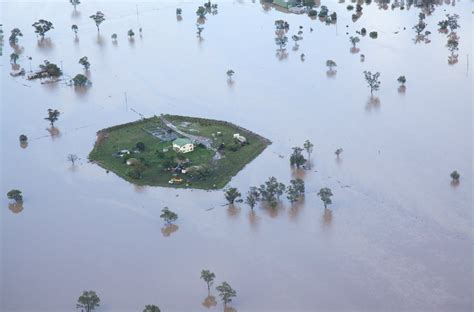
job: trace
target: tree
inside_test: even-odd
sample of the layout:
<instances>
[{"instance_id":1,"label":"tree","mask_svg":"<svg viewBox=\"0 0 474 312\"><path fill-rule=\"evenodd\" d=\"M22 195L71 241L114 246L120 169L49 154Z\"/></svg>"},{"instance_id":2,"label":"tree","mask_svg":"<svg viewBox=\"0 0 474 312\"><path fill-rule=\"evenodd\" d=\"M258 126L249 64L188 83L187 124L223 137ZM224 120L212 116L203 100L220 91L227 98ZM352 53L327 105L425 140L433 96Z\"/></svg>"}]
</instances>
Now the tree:
<instances>
[{"instance_id":1,"label":"tree","mask_svg":"<svg viewBox=\"0 0 474 312\"><path fill-rule=\"evenodd\" d=\"M81 309L82 311L89 312L93 311L94 309L100 306L100 299L95 292L91 290L92 291L84 291L82 295L78 298L78 302L76 306L77 309Z\"/></svg>"},{"instance_id":2,"label":"tree","mask_svg":"<svg viewBox=\"0 0 474 312\"><path fill-rule=\"evenodd\" d=\"M367 83L370 89L371 93L372 96L373 92L379 90L381 82L378 80L380 76L380 74L381 73L377 72L373 74L369 71L364 71L364 76Z\"/></svg>"},{"instance_id":3,"label":"tree","mask_svg":"<svg viewBox=\"0 0 474 312\"><path fill-rule=\"evenodd\" d=\"M196 24L197 30L197 37L200 38L201 38L201 34L204 29L204 27L203 27L198 24Z\"/></svg>"},{"instance_id":4,"label":"tree","mask_svg":"<svg viewBox=\"0 0 474 312\"><path fill-rule=\"evenodd\" d=\"M85 67L84 68L86 71L89 70L90 66L90 62L88 61L88 57L86 56L83 57L79 59L79 64L80 64Z\"/></svg>"},{"instance_id":5,"label":"tree","mask_svg":"<svg viewBox=\"0 0 474 312\"><path fill-rule=\"evenodd\" d=\"M14 63L15 65L18 59L19 59L19 55L16 53L11 53L10 57L10 61Z\"/></svg>"},{"instance_id":6,"label":"tree","mask_svg":"<svg viewBox=\"0 0 474 312\"><path fill-rule=\"evenodd\" d=\"M16 189L11 189L7 194L8 199L13 200L18 203L21 203L23 200L22 192L21 191Z\"/></svg>"},{"instance_id":7,"label":"tree","mask_svg":"<svg viewBox=\"0 0 474 312\"><path fill-rule=\"evenodd\" d=\"M78 156L75 154L70 154L67 156L67 160L71 162L74 167L76 161L78 160Z\"/></svg>"},{"instance_id":8,"label":"tree","mask_svg":"<svg viewBox=\"0 0 474 312\"><path fill-rule=\"evenodd\" d=\"M215 274L212 272L208 270L202 270L201 272L201 276L200 278L204 280L207 286L208 290L208 296L210 293L210 288L213 284L215 278Z\"/></svg>"},{"instance_id":9,"label":"tree","mask_svg":"<svg viewBox=\"0 0 474 312\"><path fill-rule=\"evenodd\" d=\"M353 48L355 48L357 43L361 41L360 40L358 36L350 36L350 39L349 37L351 44L352 42Z\"/></svg>"},{"instance_id":10,"label":"tree","mask_svg":"<svg viewBox=\"0 0 474 312\"><path fill-rule=\"evenodd\" d=\"M330 72L331 71L333 71L333 67L337 67L337 65L335 61L331 60L327 60L326 62L326 66L329 67Z\"/></svg>"},{"instance_id":11,"label":"tree","mask_svg":"<svg viewBox=\"0 0 474 312\"><path fill-rule=\"evenodd\" d=\"M145 312L161 312L161 310L155 305L146 305L144 310L142 311Z\"/></svg>"},{"instance_id":12,"label":"tree","mask_svg":"<svg viewBox=\"0 0 474 312\"><path fill-rule=\"evenodd\" d=\"M327 208L327 205L332 203L331 197L333 196L331 189L326 187L327 188L321 188L317 195L320 196L320 197L324 204L324 207Z\"/></svg>"},{"instance_id":13,"label":"tree","mask_svg":"<svg viewBox=\"0 0 474 312\"><path fill-rule=\"evenodd\" d=\"M57 121L60 114L60 112L58 110L54 109L48 109L48 117L44 118L44 119L49 121L52 127L54 127L54 123Z\"/></svg>"},{"instance_id":14,"label":"tree","mask_svg":"<svg viewBox=\"0 0 474 312\"><path fill-rule=\"evenodd\" d=\"M12 28L11 34L9 38L9 42L12 44L16 44L18 41L18 37L22 37L23 35L20 29L18 28L14 28L13 30Z\"/></svg>"},{"instance_id":15,"label":"tree","mask_svg":"<svg viewBox=\"0 0 474 312\"><path fill-rule=\"evenodd\" d=\"M229 80L232 80L232 76L236 73L231 69L229 69L229 71L228 69L226 73L227 75Z\"/></svg>"},{"instance_id":16,"label":"tree","mask_svg":"<svg viewBox=\"0 0 474 312\"><path fill-rule=\"evenodd\" d=\"M127 34L131 40L133 38L135 34L133 30L131 29L129 29L127 33Z\"/></svg>"},{"instance_id":17,"label":"tree","mask_svg":"<svg viewBox=\"0 0 474 312\"><path fill-rule=\"evenodd\" d=\"M406 80L405 76L399 76L397 80L403 87L406 82Z\"/></svg>"},{"instance_id":18,"label":"tree","mask_svg":"<svg viewBox=\"0 0 474 312\"><path fill-rule=\"evenodd\" d=\"M113 33L111 36L112 39L115 43L117 41L117 37L118 37L116 33Z\"/></svg>"},{"instance_id":19,"label":"tree","mask_svg":"<svg viewBox=\"0 0 474 312\"><path fill-rule=\"evenodd\" d=\"M308 140L306 140L303 146L306 151L308 155L308 159L312 157L311 156L313 149L314 145Z\"/></svg>"},{"instance_id":20,"label":"tree","mask_svg":"<svg viewBox=\"0 0 474 312\"><path fill-rule=\"evenodd\" d=\"M335 152L336 155L339 159L340 154L344 151L343 150L342 148L338 148Z\"/></svg>"},{"instance_id":21,"label":"tree","mask_svg":"<svg viewBox=\"0 0 474 312\"><path fill-rule=\"evenodd\" d=\"M225 192L224 195L229 204L233 204L237 198L241 197L241 193L239 192L237 188L231 187L228 188L223 191Z\"/></svg>"},{"instance_id":22,"label":"tree","mask_svg":"<svg viewBox=\"0 0 474 312\"><path fill-rule=\"evenodd\" d=\"M19 138L20 142L25 143L27 142L28 138L26 135L22 134L19 136Z\"/></svg>"},{"instance_id":23,"label":"tree","mask_svg":"<svg viewBox=\"0 0 474 312\"><path fill-rule=\"evenodd\" d=\"M207 11L205 7L201 6L199 6L196 12L197 16L202 19L205 19L205 17L207 13Z\"/></svg>"},{"instance_id":24,"label":"tree","mask_svg":"<svg viewBox=\"0 0 474 312\"><path fill-rule=\"evenodd\" d=\"M81 3L80 0L70 0L70 3L74 6L74 10L76 10L76 6L80 4Z\"/></svg>"},{"instance_id":25,"label":"tree","mask_svg":"<svg viewBox=\"0 0 474 312\"><path fill-rule=\"evenodd\" d=\"M299 168L306 163L307 160L306 160L302 154L303 149L299 147L293 147L293 151L290 157L290 162L291 166L292 166L296 165L298 169Z\"/></svg>"},{"instance_id":26,"label":"tree","mask_svg":"<svg viewBox=\"0 0 474 312\"><path fill-rule=\"evenodd\" d=\"M142 142L137 142L135 147L136 147L137 150L141 152L143 152L144 151L146 147L144 143Z\"/></svg>"},{"instance_id":27,"label":"tree","mask_svg":"<svg viewBox=\"0 0 474 312\"><path fill-rule=\"evenodd\" d=\"M227 304L231 302L233 297L236 297L237 293L227 282L223 282L221 285L216 287L216 289L219 293L219 295L224 304L225 308L227 305Z\"/></svg>"},{"instance_id":28,"label":"tree","mask_svg":"<svg viewBox=\"0 0 474 312\"><path fill-rule=\"evenodd\" d=\"M303 180L300 179L290 180L290 184L287 188L287 198L290 202L292 205L297 201L298 201L300 197L304 194L305 190L305 185Z\"/></svg>"},{"instance_id":29,"label":"tree","mask_svg":"<svg viewBox=\"0 0 474 312\"><path fill-rule=\"evenodd\" d=\"M178 219L178 215L170 210L169 211L168 207L166 207L162 210L162 214L160 216L166 223L167 225L171 225L170 224Z\"/></svg>"},{"instance_id":30,"label":"tree","mask_svg":"<svg viewBox=\"0 0 474 312\"><path fill-rule=\"evenodd\" d=\"M90 18L95 22L98 32L100 32L100 31L99 27L101 23L105 21L105 16L101 11L97 11L96 14L91 15Z\"/></svg>"},{"instance_id":31,"label":"tree","mask_svg":"<svg viewBox=\"0 0 474 312\"><path fill-rule=\"evenodd\" d=\"M451 177L453 182L459 182L460 176L460 175L456 170L454 171L450 174L450 178Z\"/></svg>"},{"instance_id":32,"label":"tree","mask_svg":"<svg viewBox=\"0 0 474 312\"><path fill-rule=\"evenodd\" d=\"M176 10L176 14L177 16L181 16L182 12L182 9L181 8L177 8Z\"/></svg>"},{"instance_id":33,"label":"tree","mask_svg":"<svg viewBox=\"0 0 474 312\"><path fill-rule=\"evenodd\" d=\"M258 188L258 190L263 200L267 201L272 208L276 207L280 196L282 195L286 188L284 184L277 181L278 180L274 177L270 177L267 181Z\"/></svg>"},{"instance_id":34,"label":"tree","mask_svg":"<svg viewBox=\"0 0 474 312\"><path fill-rule=\"evenodd\" d=\"M71 81L74 86L82 87L87 85L89 81L87 77L85 75L81 74L77 74Z\"/></svg>"},{"instance_id":35,"label":"tree","mask_svg":"<svg viewBox=\"0 0 474 312\"><path fill-rule=\"evenodd\" d=\"M78 30L78 26L74 24L71 26L72 31L75 33L76 37L77 36Z\"/></svg>"},{"instance_id":36,"label":"tree","mask_svg":"<svg viewBox=\"0 0 474 312\"><path fill-rule=\"evenodd\" d=\"M260 194L257 188L255 187L250 187L249 191L247 193L246 200L245 198L245 203L250 206L250 207L252 211L260 198Z\"/></svg>"},{"instance_id":37,"label":"tree","mask_svg":"<svg viewBox=\"0 0 474 312\"><path fill-rule=\"evenodd\" d=\"M35 28L35 33L36 33L42 37L43 40L45 35L49 30L54 29L52 22L42 19L41 19L31 25Z\"/></svg>"},{"instance_id":38,"label":"tree","mask_svg":"<svg viewBox=\"0 0 474 312\"><path fill-rule=\"evenodd\" d=\"M281 51L285 48L288 41L288 40L287 36L279 36L275 38L275 43L279 46L279 50Z\"/></svg>"}]
</instances>

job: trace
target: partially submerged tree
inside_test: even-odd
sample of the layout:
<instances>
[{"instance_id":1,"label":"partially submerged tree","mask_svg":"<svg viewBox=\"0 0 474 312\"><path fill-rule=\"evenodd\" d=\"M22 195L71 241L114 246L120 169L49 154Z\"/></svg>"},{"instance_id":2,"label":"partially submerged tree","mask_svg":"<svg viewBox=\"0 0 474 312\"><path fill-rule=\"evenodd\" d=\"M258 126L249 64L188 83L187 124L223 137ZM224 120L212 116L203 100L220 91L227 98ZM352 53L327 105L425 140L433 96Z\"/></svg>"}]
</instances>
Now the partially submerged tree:
<instances>
[{"instance_id":1,"label":"partially submerged tree","mask_svg":"<svg viewBox=\"0 0 474 312\"><path fill-rule=\"evenodd\" d=\"M70 3L74 6L74 10L76 10L76 6L80 4L81 3L80 0L70 0Z\"/></svg>"},{"instance_id":2,"label":"partially submerged tree","mask_svg":"<svg viewBox=\"0 0 474 312\"><path fill-rule=\"evenodd\" d=\"M78 30L78 26L74 24L71 26L72 31L75 33L76 37L77 36Z\"/></svg>"},{"instance_id":3,"label":"partially submerged tree","mask_svg":"<svg viewBox=\"0 0 474 312\"><path fill-rule=\"evenodd\" d=\"M207 11L205 7L201 6L199 6L196 12L196 15L201 19L205 19L206 17Z\"/></svg>"},{"instance_id":4,"label":"partially submerged tree","mask_svg":"<svg viewBox=\"0 0 474 312\"><path fill-rule=\"evenodd\" d=\"M78 156L75 154L68 154L67 158L68 162L69 160L74 167L76 161L78 160Z\"/></svg>"},{"instance_id":5,"label":"partially submerged tree","mask_svg":"<svg viewBox=\"0 0 474 312\"><path fill-rule=\"evenodd\" d=\"M290 162L291 166L295 166L298 168L299 168L305 164L307 160L306 160L302 154L303 149L299 147L293 147L293 151L290 157Z\"/></svg>"},{"instance_id":6,"label":"partially submerged tree","mask_svg":"<svg viewBox=\"0 0 474 312\"><path fill-rule=\"evenodd\" d=\"M278 182L278 180L274 177L270 177L267 181L258 188L258 190L261 196L262 200L266 201L272 208L276 207L280 198L280 197L284 192L286 188L286 186L282 183Z\"/></svg>"},{"instance_id":7,"label":"partially submerged tree","mask_svg":"<svg viewBox=\"0 0 474 312\"><path fill-rule=\"evenodd\" d=\"M8 199L13 200L18 203L21 203L23 200L22 192L21 191L16 189L11 189L7 194Z\"/></svg>"},{"instance_id":8,"label":"partially submerged tree","mask_svg":"<svg viewBox=\"0 0 474 312\"><path fill-rule=\"evenodd\" d=\"M161 312L161 311L158 306L154 305L146 305L144 310L142 311L145 312Z\"/></svg>"},{"instance_id":9,"label":"partially submerged tree","mask_svg":"<svg viewBox=\"0 0 474 312\"><path fill-rule=\"evenodd\" d=\"M12 44L16 44L18 41L18 37L22 37L23 35L20 29L18 28L14 28L13 30L12 28L11 34L9 38L9 42Z\"/></svg>"},{"instance_id":10,"label":"partially submerged tree","mask_svg":"<svg viewBox=\"0 0 474 312\"><path fill-rule=\"evenodd\" d=\"M44 38L46 33L52 29L54 29L52 22L42 19L41 19L31 25L35 28L35 33L37 33L43 40Z\"/></svg>"},{"instance_id":11,"label":"partially submerged tree","mask_svg":"<svg viewBox=\"0 0 474 312\"><path fill-rule=\"evenodd\" d=\"M327 204L332 204L331 196L332 198L333 194L330 188L324 187L326 188L321 188L317 195L320 196L320 197L324 204L324 207L327 208Z\"/></svg>"},{"instance_id":12,"label":"partially submerged tree","mask_svg":"<svg viewBox=\"0 0 474 312\"><path fill-rule=\"evenodd\" d=\"M82 295L78 298L78 303L76 304L76 308L81 310L82 311L87 312L91 312L100 306L100 299L97 294L93 291L92 290L90 291L84 291Z\"/></svg>"},{"instance_id":13,"label":"partially submerged tree","mask_svg":"<svg viewBox=\"0 0 474 312\"><path fill-rule=\"evenodd\" d=\"M312 158L311 157L311 153L312 155L314 145L308 140L305 141L303 146L306 151L308 155L308 159Z\"/></svg>"},{"instance_id":14,"label":"partially submerged tree","mask_svg":"<svg viewBox=\"0 0 474 312\"><path fill-rule=\"evenodd\" d=\"M294 35L291 37L295 44L295 48L296 47L300 46L298 44L299 40L300 42L303 38L303 37L298 35Z\"/></svg>"},{"instance_id":15,"label":"partially submerged tree","mask_svg":"<svg viewBox=\"0 0 474 312\"><path fill-rule=\"evenodd\" d=\"M335 61L331 60L327 60L326 63L326 65L329 69L329 71L333 71L333 67L337 67L337 65Z\"/></svg>"},{"instance_id":16,"label":"partially submerged tree","mask_svg":"<svg viewBox=\"0 0 474 312\"><path fill-rule=\"evenodd\" d=\"M287 36L279 36L275 38L275 42L277 46L278 46L280 51L281 51L285 48L288 41L288 40Z\"/></svg>"},{"instance_id":17,"label":"partially submerged tree","mask_svg":"<svg viewBox=\"0 0 474 312\"><path fill-rule=\"evenodd\" d=\"M16 63L19 58L19 55L16 53L14 52L10 54L10 61L14 63L12 64L16 64Z\"/></svg>"},{"instance_id":18,"label":"partially submerged tree","mask_svg":"<svg viewBox=\"0 0 474 312\"><path fill-rule=\"evenodd\" d=\"M177 8L176 10L176 14L177 16L181 16L182 12L182 9L181 8Z\"/></svg>"},{"instance_id":19,"label":"partially submerged tree","mask_svg":"<svg viewBox=\"0 0 474 312\"><path fill-rule=\"evenodd\" d=\"M303 180L298 178L290 181L290 185L287 188L287 198L290 202L292 205L299 200L300 197L304 195L305 191L305 185Z\"/></svg>"},{"instance_id":20,"label":"partially submerged tree","mask_svg":"<svg viewBox=\"0 0 474 312\"><path fill-rule=\"evenodd\" d=\"M200 278L204 280L207 286L208 292L208 296L210 293L210 288L213 284L214 283L215 275L214 273L208 270L202 270L201 272L201 276Z\"/></svg>"},{"instance_id":21,"label":"partially submerged tree","mask_svg":"<svg viewBox=\"0 0 474 312\"><path fill-rule=\"evenodd\" d=\"M216 287L216 289L219 293L219 295L224 304L224 307L226 307L228 303L232 302L232 298L236 297L237 293L227 282L223 282L222 284Z\"/></svg>"},{"instance_id":22,"label":"partially submerged tree","mask_svg":"<svg viewBox=\"0 0 474 312\"><path fill-rule=\"evenodd\" d=\"M135 34L133 30L134 29L129 29L127 33L127 34L131 40L135 35Z\"/></svg>"},{"instance_id":23,"label":"partially submerged tree","mask_svg":"<svg viewBox=\"0 0 474 312\"><path fill-rule=\"evenodd\" d=\"M342 148L337 148L339 149L336 149L335 153L337 157L338 159L340 155L343 151L343 149Z\"/></svg>"},{"instance_id":24,"label":"partially submerged tree","mask_svg":"<svg viewBox=\"0 0 474 312\"><path fill-rule=\"evenodd\" d=\"M178 216L177 214L168 209L168 207L166 207L162 210L162 214L160 216L165 222L168 225L177 220Z\"/></svg>"},{"instance_id":25,"label":"partially submerged tree","mask_svg":"<svg viewBox=\"0 0 474 312\"><path fill-rule=\"evenodd\" d=\"M460 175L456 170L454 171L450 174L450 176L453 182L459 182L460 176Z\"/></svg>"},{"instance_id":26,"label":"partially submerged tree","mask_svg":"<svg viewBox=\"0 0 474 312\"><path fill-rule=\"evenodd\" d=\"M62 71L61 70L57 65L46 60L45 59L44 64L39 64L40 69L39 73L39 77L51 77L56 78L62 75ZM36 76L33 78L37 78Z\"/></svg>"},{"instance_id":27,"label":"partially submerged tree","mask_svg":"<svg viewBox=\"0 0 474 312\"><path fill-rule=\"evenodd\" d=\"M353 47L354 48L355 48L357 43L361 41L360 40L358 36L350 36L350 38L349 38L351 43Z\"/></svg>"},{"instance_id":28,"label":"partially submerged tree","mask_svg":"<svg viewBox=\"0 0 474 312\"><path fill-rule=\"evenodd\" d=\"M117 41L117 37L118 37L116 33L113 33L111 36L112 39L115 43Z\"/></svg>"},{"instance_id":29,"label":"partially submerged tree","mask_svg":"<svg viewBox=\"0 0 474 312\"><path fill-rule=\"evenodd\" d=\"M404 86L406 82L406 77L404 76L399 76L397 80L401 85L402 86Z\"/></svg>"},{"instance_id":30,"label":"partially submerged tree","mask_svg":"<svg viewBox=\"0 0 474 312\"><path fill-rule=\"evenodd\" d=\"M373 74L369 71L364 71L364 76L367 83L370 89L371 93L372 96L373 92L374 91L375 91L379 90L381 82L379 80L380 74L381 73L377 72Z\"/></svg>"},{"instance_id":31,"label":"partially submerged tree","mask_svg":"<svg viewBox=\"0 0 474 312\"><path fill-rule=\"evenodd\" d=\"M201 34L204 29L204 27L198 24L196 24L197 32L197 37L200 38L201 38Z\"/></svg>"},{"instance_id":32,"label":"partially submerged tree","mask_svg":"<svg viewBox=\"0 0 474 312\"><path fill-rule=\"evenodd\" d=\"M91 15L90 18L95 22L97 29L98 32L100 32L100 28L99 28L101 23L105 21L106 18L105 17L104 13L100 12L102 11L97 11L96 14Z\"/></svg>"},{"instance_id":33,"label":"partially submerged tree","mask_svg":"<svg viewBox=\"0 0 474 312\"><path fill-rule=\"evenodd\" d=\"M81 74L77 74L71 81L74 86L83 87L88 85L89 81L89 80L85 75Z\"/></svg>"},{"instance_id":34,"label":"partially submerged tree","mask_svg":"<svg viewBox=\"0 0 474 312\"><path fill-rule=\"evenodd\" d=\"M224 189L224 195L229 204L234 204L235 200L242 196L240 192L239 192L237 188L231 187Z\"/></svg>"},{"instance_id":35,"label":"partially submerged tree","mask_svg":"<svg viewBox=\"0 0 474 312\"><path fill-rule=\"evenodd\" d=\"M19 136L19 141L22 143L26 143L28 139L28 137L26 135L22 134Z\"/></svg>"},{"instance_id":36,"label":"partially submerged tree","mask_svg":"<svg viewBox=\"0 0 474 312\"><path fill-rule=\"evenodd\" d=\"M89 71L90 66L90 62L88 61L88 57L86 56L83 57L79 59L79 64L81 64L87 72L88 69Z\"/></svg>"},{"instance_id":37,"label":"partially submerged tree","mask_svg":"<svg viewBox=\"0 0 474 312\"><path fill-rule=\"evenodd\" d=\"M51 126L54 127L54 124L58 119L60 115L60 112L58 110L54 109L48 109L48 117L44 118L44 119L49 121Z\"/></svg>"},{"instance_id":38,"label":"partially submerged tree","mask_svg":"<svg viewBox=\"0 0 474 312\"><path fill-rule=\"evenodd\" d=\"M228 69L226 73L227 75L229 80L232 80L232 76L235 74L234 70L230 69L229 70Z\"/></svg>"}]
</instances>

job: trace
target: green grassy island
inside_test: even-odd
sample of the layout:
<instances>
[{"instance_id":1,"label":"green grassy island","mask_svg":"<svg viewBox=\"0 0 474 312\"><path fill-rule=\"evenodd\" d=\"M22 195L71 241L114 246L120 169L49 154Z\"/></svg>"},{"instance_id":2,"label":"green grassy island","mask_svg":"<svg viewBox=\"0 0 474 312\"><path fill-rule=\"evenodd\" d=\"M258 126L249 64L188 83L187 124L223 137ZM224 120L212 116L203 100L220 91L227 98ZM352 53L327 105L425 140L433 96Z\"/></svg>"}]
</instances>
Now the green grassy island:
<instances>
[{"instance_id":1,"label":"green grassy island","mask_svg":"<svg viewBox=\"0 0 474 312\"><path fill-rule=\"evenodd\" d=\"M97 133L97 140L89 156L90 160L115 173L126 180L139 185L182 187L204 189L221 189L248 163L258 156L271 142L267 139L236 125L223 121L172 115L161 115L103 129Z\"/></svg>"}]
</instances>

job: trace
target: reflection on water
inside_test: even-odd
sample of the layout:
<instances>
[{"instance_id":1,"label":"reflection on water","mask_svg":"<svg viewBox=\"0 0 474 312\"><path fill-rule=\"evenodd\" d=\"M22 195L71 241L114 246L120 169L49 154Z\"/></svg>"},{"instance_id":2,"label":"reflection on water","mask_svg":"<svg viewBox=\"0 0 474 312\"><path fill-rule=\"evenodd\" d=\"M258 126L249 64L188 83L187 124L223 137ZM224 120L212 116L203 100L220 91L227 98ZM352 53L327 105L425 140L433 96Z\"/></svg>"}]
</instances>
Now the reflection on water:
<instances>
[{"instance_id":1,"label":"reflection on water","mask_svg":"<svg viewBox=\"0 0 474 312\"><path fill-rule=\"evenodd\" d=\"M11 202L13 203L9 203L8 206L9 210L16 214L17 214L23 211L24 207L23 206L23 202Z\"/></svg>"},{"instance_id":2,"label":"reflection on water","mask_svg":"<svg viewBox=\"0 0 474 312\"><path fill-rule=\"evenodd\" d=\"M260 222L260 218L253 209L248 212L248 217L249 223L251 227L253 230L257 230Z\"/></svg>"},{"instance_id":3,"label":"reflection on water","mask_svg":"<svg viewBox=\"0 0 474 312\"><path fill-rule=\"evenodd\" d=\"M173 224L168 224L170 225L165 225L165 226L161 228L161 232L164 237L168 237L172 234L176 232L179 228L177 225Z\"/></svg>"},{"instance_id":4,"label":"reflection on water","mask_svg":"<svg viewBox=\"0 0 474 312\"><path fill-rule=\"evenodd\" d=\"M20 147L24 149L26 149L28 146L28 142L26 141L20 141Z\"/></svg>"},{"instance_id":5,"label":"reflection on water","mask_svg":"<svg viewBox=\"0 0 474 312\"><path fill-rule=\"evenodd\" d=\"M54 45L51 39L52 38L46 37L48 38L43 38L38 40L37 42L37 46L39 49L47 51L48 50L52 50L54 47Z\"/></svg>"},{"instance_id":6,"label":"reflection on water","mask_svg":"<svg viewBox=\"0 0 474 312\"><path fill-rule=\"evenodd\" d=\"M365 109L367 111L377 111L380 109L380 105L381 103L379 97L375 96L369 96L368 100L366 104Z\"/></svg>"},{"instance_id":7,"label":"reflection on water","mask_svg":"<svg viewBox=\"0 0 474 312\"><path fill-rule=\"evenodd\" d=\"M234 204L230 204L227 209L227 213L229 217L236 218L240 213L241 209L240 207L236 207Z\"/></svg>"},{"instance_id":8,"label":"reflection on water","mask_svg":"<svg viewBox=\"0 0 474 312\"><path fill-rule=\"evenodd\" d=\"M217 304L216 298L214 296L210 295L206 297L202 303L203 306L209 309L215 307Z\"/></svg>"},{"instance_id":9,"label":"reflection on water","mask_svg":"<svg viewBox=\"0 0 474 312\"><path fill-rule=\"evenodd\" d=\"M46 129L49 133L50 137L54 140L60 138L61 136L61 132L59 128L55 126L53 127L46 128Z\"/></svg>"},{"instance_id":10,"label":"reflection on water","mask_svg":"<svg viewBox=\"0 0 474 312\"><path fill-rule=\"evenodd\" d=\"M404 85L400 85L402 86L399 86L397 90L398 90L398 93L405 94L406 90L406 86Z\"/></svg>"},{"instance_id":11,"label":"reflection on water","mask_svg":"<svg viewBox=\"0 0 474 312\"><path fill-rule=\"evenodd\" d=\"M333 218L332 211L332 210L328 208L324 208L324 212L322 218L322 226L326 228L331 226Z\"/></svg>"}]
</instances>

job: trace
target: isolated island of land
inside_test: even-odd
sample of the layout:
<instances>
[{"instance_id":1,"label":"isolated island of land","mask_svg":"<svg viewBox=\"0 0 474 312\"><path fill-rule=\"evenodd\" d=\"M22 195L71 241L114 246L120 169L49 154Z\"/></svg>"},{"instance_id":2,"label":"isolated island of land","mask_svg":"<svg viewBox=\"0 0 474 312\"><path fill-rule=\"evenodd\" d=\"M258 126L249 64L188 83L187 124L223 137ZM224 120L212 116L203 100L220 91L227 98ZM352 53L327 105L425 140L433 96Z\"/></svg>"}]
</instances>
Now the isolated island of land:
<instances>
[{"instance_id":1,"label":"isolated island of land","mask_svg":"<svg viewBox=\"0 0 474 312\"><path fill-rule=\"evenodd\" d=\"M141 185L160 186L185 187L204 189L218 189L223 187L248 163L257 157L271 142L267 139L250 131L228 122L199 118L171 115L161 115L103 129L97 133L97 140L89 156L90 160L111 171L130 182Z\"/></svg>"}]
</instances>

